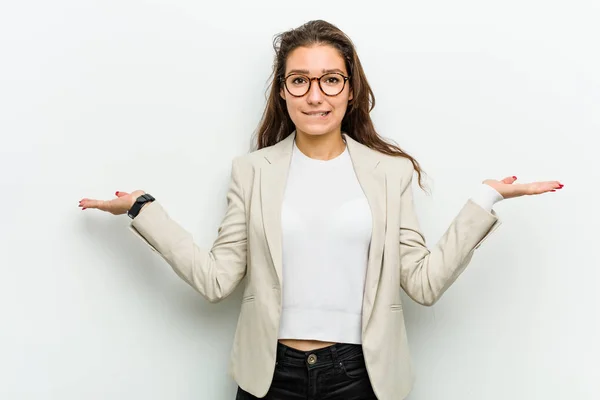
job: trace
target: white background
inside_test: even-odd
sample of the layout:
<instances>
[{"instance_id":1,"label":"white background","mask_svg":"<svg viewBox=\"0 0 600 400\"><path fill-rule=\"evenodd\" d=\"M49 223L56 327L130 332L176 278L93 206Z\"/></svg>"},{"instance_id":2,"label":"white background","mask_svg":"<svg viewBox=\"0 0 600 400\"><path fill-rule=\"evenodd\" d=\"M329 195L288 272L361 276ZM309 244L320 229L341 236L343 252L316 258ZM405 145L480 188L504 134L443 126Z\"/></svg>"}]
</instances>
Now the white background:
<instances>
[{"instance_id":1,"label":"white background","mask_svg":"<svg viewBox=\"0 0 600 400\"><path fill-rule=\"evenodd\" d=\"M112 400L233 399L236 386L226 372L242 290L217 305L208 304L126 228L130 219L76 207L81 197L111 198L116 190L142 189L152 193L203 247L211 245L222 217L232 157L247 152L263 109L273 55L272 36L311 19L323 18L341 27L354 40L378 103L372 114L378 130L420 160L427 173L431 197L415 187L417 209L429 246L433 246L482 179L517 175L520 182L560 179L565 189L541 196L506 200L495 207L504 224L478 251L466 271L433 308L422 307L405 298L409 341L418 379L409 400L599 399L600 390L598 204L600 116L600 7L596 1L520 1L337 2L227 1L206 3L190 0L48 1L3 2L0 11L0 383L1 399Z\"/></svg>"}]
</instances>

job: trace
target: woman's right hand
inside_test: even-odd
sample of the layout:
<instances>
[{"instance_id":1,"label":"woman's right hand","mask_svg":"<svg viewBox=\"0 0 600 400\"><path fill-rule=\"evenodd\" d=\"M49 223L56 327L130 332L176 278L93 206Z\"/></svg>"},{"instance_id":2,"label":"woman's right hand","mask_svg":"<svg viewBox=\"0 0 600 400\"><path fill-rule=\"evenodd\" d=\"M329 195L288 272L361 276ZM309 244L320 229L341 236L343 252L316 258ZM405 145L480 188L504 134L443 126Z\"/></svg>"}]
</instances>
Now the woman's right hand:
<instances>
[{"instance_id":1,"label":"woman's right hand","mask_svg":"<svg viewBox=\"0 0 600 400\"><path fill-rule=\"evenodd\" d=\"M92 208L111 213L111 214L116 215L125 214L132 207L136 199L141 195L146 193L141 190L137 190L130 193L118 191L115 194L116 198L109 200L101 200L84 198L79 201L79 206L84 210L88 208Z\"/></svg>"}]
</instances>

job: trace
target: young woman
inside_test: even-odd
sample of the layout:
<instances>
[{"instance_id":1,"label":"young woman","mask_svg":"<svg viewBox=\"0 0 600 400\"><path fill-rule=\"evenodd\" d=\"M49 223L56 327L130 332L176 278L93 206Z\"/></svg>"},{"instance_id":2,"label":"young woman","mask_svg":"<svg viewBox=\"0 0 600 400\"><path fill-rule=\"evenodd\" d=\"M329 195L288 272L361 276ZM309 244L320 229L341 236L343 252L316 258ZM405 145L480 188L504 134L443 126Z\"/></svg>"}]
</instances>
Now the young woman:
<instances>
[{"instance_id":1,"label":"young woman","mask_svg":"<svg viewBox=\"0 0 600 400\"><path fill-rule=\"evenodd\" d=\"M557 181L515 184L516 177L483 181L478 192L468 199L436 246L428 250L413 208L412 177L416 171L421 188L421 170L415 158L378 136L369 115L375 100L351 40L339 29L325 21L312 21L276 37L273 79L269 99L258 131L256 151L233 159L227 210L211 250L197 247L191 235L170 217L157 199L144 191L118 192L113 200L81 199L80 208L94 208L117 215L127 213L132 218L131 229L167 262L179 276L212 303L224 299L246 278L244 293L231 356L231 372L239 387L236 399L403 399L410 391L413 380L401 302L400 287L418 304L433 305L466 267L478 247L501 224L491 206L498 200L553 191L564 187Z\"/></svg>"}]
</instances>

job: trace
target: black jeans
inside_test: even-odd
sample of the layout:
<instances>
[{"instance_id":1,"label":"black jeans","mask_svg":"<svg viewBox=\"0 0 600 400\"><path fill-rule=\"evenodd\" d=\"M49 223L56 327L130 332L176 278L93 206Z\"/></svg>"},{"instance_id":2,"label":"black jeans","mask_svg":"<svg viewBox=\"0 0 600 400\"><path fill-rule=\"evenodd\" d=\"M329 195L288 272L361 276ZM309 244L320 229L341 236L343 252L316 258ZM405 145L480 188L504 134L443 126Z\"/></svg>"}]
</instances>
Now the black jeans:
<instances>
[{"instance_id":1,"label":"black jeans","mask_svg":"<svg viewBox=\"0 0 600 400\"><path fill-rule=\"evenodd\" d=\"M352 344L337 344L313 351L303 352L278 343L276 365L272 383L267 394L263 399L270 400L376 400L367 372L361 346ZM258 398L246 392L238 387L236 400L253 400Z\"/></svg>"}]
</instances>

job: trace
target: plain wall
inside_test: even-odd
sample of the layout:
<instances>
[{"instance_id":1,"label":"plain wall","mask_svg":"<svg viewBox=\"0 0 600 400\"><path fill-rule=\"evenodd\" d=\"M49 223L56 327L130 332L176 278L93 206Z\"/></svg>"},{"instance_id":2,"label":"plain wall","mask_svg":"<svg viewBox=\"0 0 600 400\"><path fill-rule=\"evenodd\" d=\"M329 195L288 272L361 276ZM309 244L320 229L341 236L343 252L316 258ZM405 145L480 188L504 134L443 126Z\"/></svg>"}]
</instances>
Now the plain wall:
<instances>
[{"instance_id":1,"label":"plain wall","mask_svg":"<svg viewBox=\"0 0 600 400\"><path fill-rule=\"evenodd\" d=\"M599 252L599 218L600 54L598 47L600 9L594 1L550 2L526 0L491 3L461 0L449 2L284 2L273 0L255 2L139 1L40 1L4 2L0 8L0 274L0 399L114 400L233 399L236 385L226 373L240 302L241 289L220 304L209 305L127 229L129 218L76 207L80 197L112 198L115 191L145 190L159 198L172 217L193 233L198 245L211 246L223 215L232 157L247 152L262 112L273 58L272 36L311 19L325 18L347 32L355 43L378 102L372 114L377 130L417 158L426 171L431 196L415 187L417 210L429 246L433 246L482 179L517 175L520 182L560 180L566 187L556 193L506 200L494 206L504 224L477 252L466 271L433 308L421 307L404 296L409 339L418 380L409 400L598 399L600 395Z\"/></svg>"}]
</instances>

